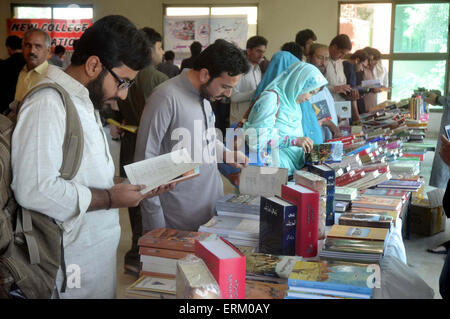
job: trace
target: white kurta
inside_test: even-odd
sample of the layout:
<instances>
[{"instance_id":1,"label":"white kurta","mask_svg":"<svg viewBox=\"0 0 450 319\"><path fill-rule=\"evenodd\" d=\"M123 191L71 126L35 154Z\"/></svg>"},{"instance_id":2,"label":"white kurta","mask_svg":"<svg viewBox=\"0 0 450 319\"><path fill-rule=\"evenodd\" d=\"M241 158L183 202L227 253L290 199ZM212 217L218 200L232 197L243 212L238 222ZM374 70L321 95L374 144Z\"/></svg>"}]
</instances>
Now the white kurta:
<instances>
[{"instance_id":1,"label":"white kurta","mask_svg":"<svg viewBox=\"0 0 450 319\"><path fill-rule=\"evenodd\" d=\"M100 119L89 98L88 90L80 83L55 66L49 66L47 77L42 80L58 83L68 91L77 110L82 124L84 136L84 145L83 158L78 172L73 180L67 181L61 178L59 172L62 161L62 147L66 125L65 110L58 92L52 89L45 89L36 93L27 100L21 109L12 139L12 161L13 177L12 188L18 203L24 207L44 213L59 222L64 231L65 259L69 284L65 294L59 294L59 298L114 298L116 287L116 253L120 237L120 227L117 209L87 212L91 199L91 193L88 187L103 189L112 187L115 169ZM60 268L57 279L57 288L59 293L62 281L62 273Z\"/></svg>"},{"instance_id":2,"label":"white kurta","mask_svg":"<svg viewBox=\"0 0 450 319\"><path fill-rule=\"evenodd\" d=\"M338 94L340 93L333 93L332 87L339 86L347 84L347 80L344 72L343 59L335 60L330 59L327 64L325 76L328 82L328 87L335 101L345 101L345 99Z\"/></svg>"},{"instance_id":3,"label":"white kurta","mask_svg":"<svg viewBox=\"0 0 450 319\"><path fill-rule=\"evenodd\" d=\"M238 83L233 89L231 99L230 119L230 123L239 122L247 111L250 105L257 87L261 81L262 77L261 69L257 63L255 66L251 66L249 71L245 74L242 77Z\"/></svg>"}]
</instances>

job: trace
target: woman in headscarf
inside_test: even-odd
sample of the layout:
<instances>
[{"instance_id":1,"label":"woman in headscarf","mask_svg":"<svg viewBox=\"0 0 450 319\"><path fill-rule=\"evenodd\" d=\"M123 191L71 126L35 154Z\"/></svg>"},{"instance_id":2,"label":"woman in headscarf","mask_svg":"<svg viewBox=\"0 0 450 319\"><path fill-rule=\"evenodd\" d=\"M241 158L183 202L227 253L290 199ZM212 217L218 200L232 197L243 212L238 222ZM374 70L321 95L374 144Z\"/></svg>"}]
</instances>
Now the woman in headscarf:
<instances>
[{"instance_id":1,"label":"woman in headscarf","mask_svg":"<svg viewBox=\"0 0 450 319\"><path fill-rule=\"evenodd\" d=\"M289 67L295 63L301 62L299 59L289 52L284 51L280 51L274 54L266 71L263 77L254 94L253 101L255 101L268 85L280 74L285 71L289 69ZM239 183L239 179L240 169L225 163L219 163L218 167L221 174L225 176L233 185L237 186ZM263 165L259 157L252 158L251 159L250 165ZM240 122L240 128L244 122L246 119ZM236 122L232 126L234 129L236 126ZM248 116L247 112L244 117Z\"/></svg>"},{"instance_id":2,"label":"woman in headscarf","mask_svg":"<svg viewBox=\"0 0 450 319\"><path fill-rule=\"evenodd\" d=\"M279 74L287 70L292 64L300 62L300 60L291 53L286 51L280 51L275 53L272 58L268 67L262 79L257 88L253 97L253 101L257 99L264 90Z\"/></svg>"},{"instance_id":3,"label":"woman in headscarf","mask_svg":"<svg viewBox=\"0 0 450 319\"><path fill-rule=\"evenodd\" d=\"M304 166L305 154L311 151L314 139L323 140L321 130L309 99L328 83L320 71L313 65L303 62L299 62L294 64L287 70L278 75L265 89L255 103L243 128L248 137L247 141L250 151L264 155L264 165L288 168L290 176L296 170L300 169Z\"/></svg>"}]
</instances>

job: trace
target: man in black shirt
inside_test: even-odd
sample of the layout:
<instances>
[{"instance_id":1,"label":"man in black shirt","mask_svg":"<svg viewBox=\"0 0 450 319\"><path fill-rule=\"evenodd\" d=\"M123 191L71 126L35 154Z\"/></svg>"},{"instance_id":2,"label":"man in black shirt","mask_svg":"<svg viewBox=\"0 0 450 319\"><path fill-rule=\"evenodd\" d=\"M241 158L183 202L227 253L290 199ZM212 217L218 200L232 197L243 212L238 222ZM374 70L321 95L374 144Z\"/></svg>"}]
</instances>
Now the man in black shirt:
<instances>
[{"instance_id":1,"label":"man in black shirt","mask_svg":"<svg viewBox=\"0 0 450 319\"><path fill-rule=\"evenodd\" d=\"M193 67L194 62L197 56L201 53L202 49L202 45L200 42L196 41L195 41L191 44L190 49L191 53L191 57L183 60L181 64L180 72L185 68L192 69Z\"/></svg>"},{"instance_id":2,"label":"man in black shirt","mask_svg":"<svg viewBox=\"0 0 450 319\"><path fill-rule=\"evenodd\" d=\"M3 61L0 68L4 84L0 86L0 113L8 113L9 109L9 104L14 100L16 85L18 78L20 72L25 64L26 63L22 53L22 41L19 37L15 36L9 36L6 40L5 46L6 45L9 56L9 58Z\"/></svg>"}]
</instances>

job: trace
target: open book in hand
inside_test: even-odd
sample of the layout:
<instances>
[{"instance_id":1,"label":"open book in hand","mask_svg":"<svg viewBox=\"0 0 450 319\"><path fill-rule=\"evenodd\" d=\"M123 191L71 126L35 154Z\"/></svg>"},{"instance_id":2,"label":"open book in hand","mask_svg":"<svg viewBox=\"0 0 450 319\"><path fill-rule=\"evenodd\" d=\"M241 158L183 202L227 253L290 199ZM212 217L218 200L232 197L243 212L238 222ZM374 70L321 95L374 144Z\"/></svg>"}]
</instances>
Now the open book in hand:
<instances>
[{"instance_id":1,"label":"open book in hand","mask_svg":"<svg viewBox=\"0 0 450 319\"><path fill-rule=\"evenodd\" d=\"M172 152L124 166L124 169L131 184L136 185L146 185L145 189L141 190L142 195L162 185L169 184L186 180L199 176L199 169L200 163L193 163L191 158L185 148Z\"/></svg>"}]
</instances>

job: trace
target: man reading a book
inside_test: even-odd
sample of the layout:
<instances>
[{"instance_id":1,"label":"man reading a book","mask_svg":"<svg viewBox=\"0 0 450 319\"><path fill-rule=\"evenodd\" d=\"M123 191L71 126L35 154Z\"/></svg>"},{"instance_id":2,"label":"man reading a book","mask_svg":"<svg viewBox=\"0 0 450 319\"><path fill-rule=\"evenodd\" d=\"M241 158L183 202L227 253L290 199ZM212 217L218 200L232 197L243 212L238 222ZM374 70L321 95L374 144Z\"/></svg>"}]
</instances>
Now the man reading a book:
<instances>
[{"instance_id":1,"label":"man reading a book","mask_svg":"<svg viewBox=\"0 0 450 319\"><path fill-rule=\"evenodd\" d=\"M186 69L180 75L165 82L156 88L146 103L139 127L136 147L135 162L165 154L182 147L186 148L194 162L201 163L198 177L179 183L174 190L155 198L143 201L140 205L144 232L161 227L195 231L214 216L216 200L223 195L223 184L217 168L217 163L223 155L225 160L246 165L248 158L241 152L234 153L227 150L221 141L216 138L214 123L215 119L210 103L231 96L233 87L238 83L243 74L249 70L248 62L242 52L234 45L224 40L218 40L201 52L195 61L193 69ZM238 168L243 165L235 164Z\"/></svg>"},{"instance_id":2,"label":"man reading a book","mask_svg":"<svg viewBox=\"0 0 450 319\"><path fill-rule=\"evenodd\" d=\"M137 206L141 200L168 190L170 186L164 186L144 194L140 192L145 186L122 183L114 184L114 164L98 112L107 101L126 98L129 87L140 70L150 63L149 45L142 33L127 19L121 16L108 16L99 20L84 32L76 47L71 60L71 64L65 71L50 64L46 77L40 83L47 82L59 84L67 91L80 119L83 135L83 148L81 164L73 180L62 179L60 171L63 161L63 144L66 128L66 112L63 100L57 91L49 88L43 89L26 98L20 112L12 140L11 156L13 179L11 186L17 201L22 207L39 212L53 218L62 229L64 248L64 261L67 266L67 278L71 275L70 269L79 269L79 285L68 285L63 293L64 275L60 267L56 279L56 286L53 293L53 298L114 298L116 290L116 255L121 233L117 208Z\"/></svg>"}]
</instances>

